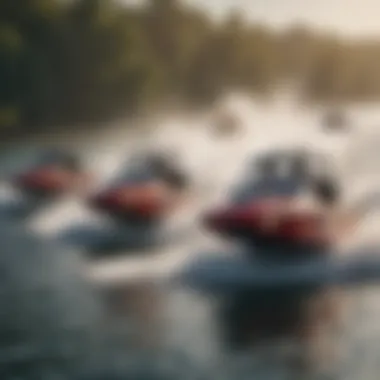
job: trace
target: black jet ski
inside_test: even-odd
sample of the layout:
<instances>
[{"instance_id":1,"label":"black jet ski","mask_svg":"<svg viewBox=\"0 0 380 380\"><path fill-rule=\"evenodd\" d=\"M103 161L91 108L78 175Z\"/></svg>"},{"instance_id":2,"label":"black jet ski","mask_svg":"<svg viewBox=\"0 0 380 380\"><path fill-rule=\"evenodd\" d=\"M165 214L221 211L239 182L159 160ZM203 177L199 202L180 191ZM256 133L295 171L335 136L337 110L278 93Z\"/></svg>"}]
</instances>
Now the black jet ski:
<instances>
[{"instance_id":1,"label":"black jet ski","mask_svg":"<svg viewBox=\"0 0 380 380\"><path fill-rule=\"evenodd\" d=\"M98 228L93 226L77 226L65 232L65 241L81 247L92 255L99 256L106 254L124 253L128 250L135 250L144 251L168 241L162 230L166 219L178 206L189 186L188 179L181 169L165 155L149 154L150 155L133 157L122 174L88 199L87 203L90 209L107 222Z\"/></svg>"},{"instance_id":2,"label":"black jet ski","mask_svg":"<svg viewBox=\"0 0 380 380\"><path fill-rule=\"evenodd\" d=\"M64 150L56 148L22 148L4 153L2 159L2 164L0 168L0 174L4 184L10 185L12 190L18 194L17 201L4 199L1 210L9 216L26 217L41 207L45 206L59 197L74 191L87 183L89 179L79 159L74 153Z\"/></svg>"}]
</instances>

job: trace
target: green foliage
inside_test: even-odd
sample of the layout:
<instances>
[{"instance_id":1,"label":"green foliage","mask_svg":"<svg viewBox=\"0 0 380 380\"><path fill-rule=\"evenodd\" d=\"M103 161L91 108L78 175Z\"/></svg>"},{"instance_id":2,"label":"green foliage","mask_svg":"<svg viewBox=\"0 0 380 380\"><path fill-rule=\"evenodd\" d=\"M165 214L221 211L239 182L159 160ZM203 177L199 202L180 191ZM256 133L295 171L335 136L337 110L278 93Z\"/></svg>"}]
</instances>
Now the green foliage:
<instances>
[{"instance_id":1,"label":"green foliage","mask_svg":"<svg viewBox=\"0 0 380 380\"><path fill-rule=\"evenodd\" d=\"M238 89L254 93L265 93L276 87L278 83L293 81L300 85L306 98L311 100L370 99L380 96L380 69L377 63L380 56L380 44L370 41L358 43L337 40L330 36L317 35L301 25L277 34L267 28L246 23L239 13L235 12L221 23L215 23L200 11L190 8L178 0L150 0L142 7L130 9L117 0L0 0L0 132L16 128L30 132L78 124L105 121L139 109L153 102L175 97L180 102L203 104L214 100L221 92Z\"/></svg>"}]
</instances>

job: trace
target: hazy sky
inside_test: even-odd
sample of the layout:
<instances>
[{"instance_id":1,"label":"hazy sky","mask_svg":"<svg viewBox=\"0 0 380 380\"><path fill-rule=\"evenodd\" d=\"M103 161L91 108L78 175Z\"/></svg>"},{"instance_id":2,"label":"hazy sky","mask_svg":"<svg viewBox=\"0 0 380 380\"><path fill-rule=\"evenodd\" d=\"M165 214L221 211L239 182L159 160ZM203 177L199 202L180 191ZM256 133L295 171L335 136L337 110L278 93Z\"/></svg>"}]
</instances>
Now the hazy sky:
<instances>
[{"instance_id":1,"label":"hazy sky","mask_svg":"<svg viewBox=\"0 0 380 380\"><path fill-rule=\"evenodd\" d=\"M186 2L206 9L218 16L223 15L227 10L235 7L243 10L249 19L264 21L276 26L285 26L295 22L302 21L320 28L325 28L332 29L339 32L356 35L365 34L376 35L380 36L380 0L185 0ZM123 0L126 2L138 2L141 0Z\"/></svg>"}]
</instances>

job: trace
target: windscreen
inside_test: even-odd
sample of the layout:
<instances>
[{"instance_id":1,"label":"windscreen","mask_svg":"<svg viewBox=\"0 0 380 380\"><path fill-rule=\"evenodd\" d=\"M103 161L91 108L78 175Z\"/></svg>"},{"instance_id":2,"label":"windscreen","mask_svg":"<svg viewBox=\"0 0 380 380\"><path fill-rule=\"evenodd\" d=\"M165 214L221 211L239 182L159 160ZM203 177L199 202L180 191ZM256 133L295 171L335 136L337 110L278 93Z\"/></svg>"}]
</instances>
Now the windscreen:
<instances>
[{"instance_id":1,"label":"windscreen","mask_svg":"<svg viewBox=\"0 0 380 380\"><path fill-rule=\"evenodd\" d=\"M232 198L233 203L241 204L256 198L271 196L296 196L303 191L309 182L311 176L309 162L295 155L284 155L278 154L265 157L257 161L256 165L245 173L245 178L242 184L236 190Z\"/></svg>"}]
</instances>

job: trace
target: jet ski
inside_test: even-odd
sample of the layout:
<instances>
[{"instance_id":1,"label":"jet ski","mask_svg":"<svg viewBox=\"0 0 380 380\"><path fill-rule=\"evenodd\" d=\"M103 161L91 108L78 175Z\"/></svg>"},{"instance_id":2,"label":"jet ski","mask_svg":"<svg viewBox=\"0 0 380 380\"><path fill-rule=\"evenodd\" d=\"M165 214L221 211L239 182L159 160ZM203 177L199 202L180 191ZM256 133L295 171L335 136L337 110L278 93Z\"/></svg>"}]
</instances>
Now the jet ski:
<instances>
[{"instance_id":1,"label":"jet ski","mask_svg":"<svg viewBox=\"0 0 380 380\"><path fill-rule=\"evenodd\" d=\"M221 112L216 115L212 121L213 128L213 132L216 137L227 137L235 135L239 130L241 122L237 116L231 112L227 113L228 112Z\"/></svg>"},{"instance_id":2,"label":"jet ski","mask_svg":"<svg viewBox=\"0 0 380 380\"><path fill-rule=\"evenodd\" d=\"M346 131L349 127L350 124L348 119L346 115L341 110L337 109L334 109L329 111L325 114L323 118L322 123L324 130L332 132L337 132Z\"/></svg>"},{"instance_id":3,"label":"jet ski","mask_svg":"<svg viewBox=\"0 0 380 380\"><path fill-rule=\"evenodd\" d=\"M89 226L76 227L64 238L69 242L83 248L92 255L97 256L138 249L140 252L166 242L167 238L163 234L166 218L179 206L188 187L188 179L181 169L172 161L165 156L151 154L144 157L138 156L133 158L123 173L109 184L88 199L87 203L90 209L100 218L108 222L99 227Z\"/></svg>"},{"instance_id":4,"label":"jet ski","mask_svg":"<svg viewBox=\"0 0 380 380\"><path fill-rule=\"evenodd\" d=\"M64 193L73 189L84 176L81 164L78 158L70 152L60 150L51 149L40 152L32 162L30 166L17 175L13 180L13 185L25 193L45 197L49 197Z\"/></svg>"},{"instance_id":5,"label":"jet ski","mask_svg":"<svg viewBox=\"0 0 380 380\"><path fill-rule=\"evenodd\" d=\"M324 160L320 156L306 155L304 151L291 151L259 156L257 166L252 171L253 181L249 178L249 174L245 174L248 180L234 192L231 201L215 210L206 213L203 219L203 223L207 229L219 235L251 245L267 247L271 245L291 244L303 241L315 244L322 241L321 234L323 215L313 209L307 210L307 205L316 199L335 203L339 192L333 173L327 171ZM314 161L317 157L319 162Z\"/></svg>"},{"instance_id":6,"label":"jet ski","mask_svg":"<svg viewBox=\"0 0 380 380\"><path fill-rule=\"evenodd\" d=\"M8 216L12 214L26 217L41 207L45 206L59 197L77 189L89 180L81 164L79 159L75 154L61 149L49 148L23 148L3 155L1 170L1 175L4 183L8 184L13 192L16 192L19 196L17 201L5 200L3 210Z\"/></svg>"},{"instance_id":7,"label":"jet ski","mask_svg":"<svg viewBox=\"0 0 380 380\"><path fill-rule=\"evenodd\" d=\"M269 191L262 183L265 178L258 179L256 184L259 191L241 198L222 209L206 215L205 223L208 228L229 240L234 239L236 244L232 246L232 252L224 254L216 252L189 264L179 275L180 282L198 291L220 297L219 317L228 347L234 349L244 349L268 339L295 336L302 341L305 331L312 331L316 325L326 325L333 322L334 318L328 311L331 305L331 287L346 287L379 281L379 259L372 255L355 259L349 255L343 260L334 247L333 240L326 221L326 210L334 208L339 199L339 189L336 184L326 179L329 175L313 177L309 171L309 180L292 187L292 192L287 191L276 193L276 189L290 189L283 185L283 178L270 178ZM308 188L315 203L312 207L306 206L297 199ZM321 315L313 312L313 302L318 302ZM338 308L339 302L335 302L334 307Z\"/></svg>"},{"instance_id":8,"label":"jet ski","mask_svg":"<svg viewBox=\"0 0 380 380\"><path fill-rule=\"evenodd\" d=\"M100 213L104 213L117 220L124 223L132 222L135 223L151 223L160 222L171 210L175 205L179 198L187 187L187 179L182 170L164 156L151 155L147 157L136 165L127 168L126 172L119 178L94 196L90 198L89 203L92 208Z\"/></svg>"}]
</instances>

